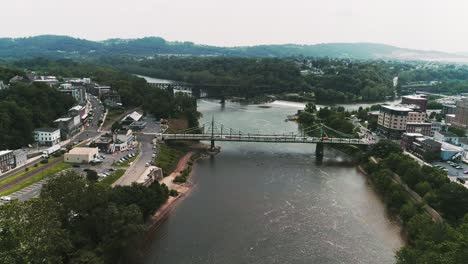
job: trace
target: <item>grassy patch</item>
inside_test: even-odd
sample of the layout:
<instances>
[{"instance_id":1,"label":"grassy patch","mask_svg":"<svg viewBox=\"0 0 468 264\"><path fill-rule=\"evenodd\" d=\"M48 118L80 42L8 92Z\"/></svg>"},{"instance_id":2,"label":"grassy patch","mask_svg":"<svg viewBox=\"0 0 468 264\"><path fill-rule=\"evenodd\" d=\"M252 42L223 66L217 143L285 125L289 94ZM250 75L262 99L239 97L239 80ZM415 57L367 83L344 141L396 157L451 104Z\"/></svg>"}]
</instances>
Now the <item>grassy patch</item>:
<instances>
[{"instance_id":1,"label":"grassy patch","mask_svg":"<svg viewBox=\"0 0 468 264\"><path fill-rule=\"evenodd\" d=\"M0 196L6 195L10 194L27 187L46 178L56 174L57 173L64 170L69 168L72 166L71 164L62 162L45 170L30 178L16 185L9 189L2 192L0 192Z\"/></svg>"},{"instance_id":2,"label":"grassy patch","mask_svg":"<svg viewBox=\"0 0 468 264\"><path fill-rule=\"evenodd\" d=\"M110 186L117 180L121 177L122 177L126 170L122 169L119 169L115 171L110 175L102 180L99 184L101 184L105 186Z\"/></svg>"},{"instance_id":3,"label":"grassy patch","mask_svg":"<svg viewBox=\"0 0 468 264\"><path fill-rule=\"evenodd\" d=\"M17 179L17 178L21 177L27 173L33 172L46 165L46 164L41 163L37 163L37 167L34 166L36 165L33 165L29 167L27 167L28 169L26 172L25 168L21 171L7 178L0 181L0 185L3 185L8 183L12 181ZM49 163L53 162L58 158L50 158L49 161Z\"/></svg>"},{"instance_id":4,"label":"grassy patch","mask_svg":"<svg viewBox=\"0 0 468 264\"><path fill-rule=\"evenodd\" d=\"M124 110L109 110L104 123L103 127L107 127L110 126L116 121L120 118L120 116L124 114Z\"/></svg>"},{"instance_id":5,"label":"grassy patch","mask_svg":"<svg viewBox=\"0 0 468 264\"><path fill-rule=\"evenodd\" d=\"M156 159L156 166L157 166L163 170L164 176L168 175L175 169L177 165L179 160L184 156L184 152L181 151L171 147L165 144L161 144L160 146L159 153Z\"/></svg>"},{"instance_id":6,"label":"grassy patch","mask_svg":"<svg viewBox=\"0 0 468 264\"><path fill-rule=\"evenodd\" d=\"M184 169L179 176L175 177L175 180L174 178L173 182L178 183L185 183L187 180L188 176L189 176L191 171L191 167L187 167L189 168Z\"/></svg>"},{"instance_id":7,"label":"grassy patch","mask_svg":"<svg viewBox=\"0 0 468 264\"><path fill-rule=\"evenodd\" d=\"M184 130L188 128L188 123L186 119L184 118L179 118L175 119L170 119L168 120L169 126L167 133L175 133L175 132Z\"/></svg>"}]
</instances>

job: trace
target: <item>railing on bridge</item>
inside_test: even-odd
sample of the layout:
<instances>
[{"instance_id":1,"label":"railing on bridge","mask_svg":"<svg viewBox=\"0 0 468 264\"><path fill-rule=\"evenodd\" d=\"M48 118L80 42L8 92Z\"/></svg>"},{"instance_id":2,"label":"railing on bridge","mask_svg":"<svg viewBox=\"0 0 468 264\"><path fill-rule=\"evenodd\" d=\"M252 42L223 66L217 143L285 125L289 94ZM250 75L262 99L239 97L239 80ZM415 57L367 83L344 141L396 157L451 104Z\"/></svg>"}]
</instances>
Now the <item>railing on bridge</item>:
<instances>
[{"instance_id":1,"label":"railing on bridge","mask_svg":"<svg viewBox=\"0 0 468 264\"><path fill-rule=\"evenodd\" d=\"M374 143L371 140L355 138L351 135L346 134L329 127L323 124L317 124L311 127L302 130L300 135L293 132L289 133L277 134L248 133L227 127L222 124L215 122L213 118L212 122L208 122L198 127L191 128L171 134L156 134L159 140L198 140L211 141L213 146L215 140L216 141L258 142L281 143L314 143L333 144L370 145ZM313 136L314 132L318 132L318 136Z\"/></svg>"}]
</instances>

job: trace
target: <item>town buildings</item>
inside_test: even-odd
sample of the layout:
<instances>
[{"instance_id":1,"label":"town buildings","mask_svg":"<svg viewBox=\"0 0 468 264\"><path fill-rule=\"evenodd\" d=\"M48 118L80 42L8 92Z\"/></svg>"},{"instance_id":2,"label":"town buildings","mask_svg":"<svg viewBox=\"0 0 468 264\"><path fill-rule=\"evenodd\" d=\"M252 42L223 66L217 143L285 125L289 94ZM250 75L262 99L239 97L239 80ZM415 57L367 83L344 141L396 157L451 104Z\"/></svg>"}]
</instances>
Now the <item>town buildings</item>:
<instances>
[{"instance_id":1,"label":"town buildings","mask_svg":"<svg viewBox=\"0 0 468 264\"><path fill-rule=\"evenodd\" d=\"M27 156L26 151L25 151L21 149L16 149L18 150L14 150L13 152L15 167L21 166L25 164L26 164L27 160Z\"/></svg>"},{"instance_id":2,"label":"town buildings","mask_svg":"<svg viewBox=\"0 0 468 264\"><path fill-rule=\"evenodd\" d=\"M4 151L0 151L0 173L3 173L9 170L14 167L14 158L13 151L11 150L2 150Z\"/></svg>"},{"instance_id":3,"label":"town buildings","mask_svg":"<svg viewBox=\"0 0 468 264\"><path fill-rule=\"evenodd\" d=\"M440 142L448 142L452 144L458 145L459 141L458 143L459 138L458 136L451 132L441 131L439 131L434 133L434 139Z\"/></svg>"},{"instance_id":4,"label":"town buildings","mask_svg":"<svg viewBox=\"0 0 468 264\"><path fill-rule=\"evenodd\" d=\"M34 76L34 79L31 81L38 83L44 83L52 87L53 87L59 84L59 82L56 76Z\"/></svg>"},{"instance_id":5,"label":"town buildings","mask_svg":"<svg viewBox=\"0 0 468 264\"><path fill-rule=\"evenodd\" d=\"M414 123L408 122L406 125L406 132L409 133L419 133L423 135L424 136L431 136L432 130L432 124L430 123L425 122L423 123Z\"/></svg>"},{"instance_id":6,"label":"town buildings","mask_svg":"<svg viewBox=\"0 0 468 264\"><path fill-rule=\"evenodd\" d=\"M427 109L427 105L428 101L426 97L422 95L405 95L407 96L402 96L402 100L401 104L410 105L416 105L418 106L420 111L425 112Z\"/></svg>"},{"instance_id":7,"label":"town buildings","mask_svg":"<svg viewBox=\"0 0 468 264\"><path fill-rule=\"evenodd\" d=\"M52 146L59 143L61 138L60 131L60 129L56 128L39 128L34 130L34 139L39 145L44 146Z\"/></svg>"},{"instance_id":8,"label":"town buildings","mask_svg":"<svg viewBox=\"0 0 468 264\"><path fill-rule=\"evenodd\" d=\"M65 153L64 157L64 161L68 163L76 163L80 164L81 163L89 163L94 160L98 157L98 148L77 147L72 149L67 153Z\"/></svg>"},{"instance_id":9,"label":"town buildings","mask_svg":"<svg viewBox=\"0 0 468 264\"><path fill-rule=\"evenodd\" d=\"M82 104L86 103L87 97L86 88L83 86L74 86L70 83L64 83L66 84L61 84L59 87L59 91L64 93L68 94L74 98L78 103Z\"/></svg>"},{"instance_id":10,"label":"town buildings","mask_svg":"<svg viewBox=\"0 0 468 264\"><path fill-rule=\"evenodd\" d=\"M124 125L129 125L134 122L140 121L143 115L135 111L127 115L121 120L121 124Z\"/></svg>"},{"instance_id":11,"label":"town buildings","mask_svg":"<svg viewBox=\"0 0 468 264\"><path fill-rule=\"evenodd\" d=\"M76 114L76 115L69 117L63 117L55 120L54 123L60 130L61 132L62 140L64 140L68 139L76 134L80 132L82 125L80 114Z\"/></svg>"},{"instance_id":12,"label":"town buildings","mask_svg":"<svg viewBox=\"0 0 468 264\"><path fill-rule=\"evenodd\" d=\"M456 112L456 105L454 104L444 104L442 108L441 113L444 117L445 116L448 114L455 114Z\"/></svg>"},{"instance_id":13,"label":"town buildings","mask_svg":"<svg viewBox=\"0 0 468 264\"><path fill-rule=\"evenodd\" d=\"M406 131L406 125L408 122L413 123L417 123L424 122L426 118L426 113L419 110L419 106L411 105L382 105L379 114L378 118L377 127L378 131L385 136L392 139L400 139L401 135Z\"/></svg>"},{"instance_id":14,"label":"town buildings","mask_svg":"<svg viewBox=\"0 0 468 264\"><path fill-rule=\"evenodd\" d=\"M462 98L462 100L456 102L456 107L454 120L451 121L451 125L459 129L466 130L468 127L468 98Z\"/></svg>"}]
</instances>

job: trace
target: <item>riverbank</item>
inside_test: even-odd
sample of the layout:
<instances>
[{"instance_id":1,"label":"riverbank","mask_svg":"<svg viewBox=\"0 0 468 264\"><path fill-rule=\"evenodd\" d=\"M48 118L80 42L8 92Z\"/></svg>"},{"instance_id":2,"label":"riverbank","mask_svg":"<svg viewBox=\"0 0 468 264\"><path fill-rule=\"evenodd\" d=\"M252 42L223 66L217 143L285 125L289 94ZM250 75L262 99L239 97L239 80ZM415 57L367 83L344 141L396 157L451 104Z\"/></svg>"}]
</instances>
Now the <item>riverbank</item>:
<instances>
[{"instance_id":1,"label":"riverbank","mask_svg":"<svg viewBox=\"0 0 468 264\"><path fill-rule=\"evenodd\" d=\"M177 191L177 197L170 196L166 202L148 219L146 224L147 228L146 233L143 239L142 248L142 254L144 255L148 248L148 242L154 238L154 234L162 223L166 220L170 213L184 198L188 196L193 186L192 182L189 180L183 183L177 183L173 181L187 170L189 171L188 178L192 177L192 168L194 164L199 158L203 157L203 153L205 150L204 145L196 145L194 150L191 150L182 157L179 160L176 167L168 176L163 178L160 182L160 184L164 184L171 190Z\"/></svg>"}]
</instances>

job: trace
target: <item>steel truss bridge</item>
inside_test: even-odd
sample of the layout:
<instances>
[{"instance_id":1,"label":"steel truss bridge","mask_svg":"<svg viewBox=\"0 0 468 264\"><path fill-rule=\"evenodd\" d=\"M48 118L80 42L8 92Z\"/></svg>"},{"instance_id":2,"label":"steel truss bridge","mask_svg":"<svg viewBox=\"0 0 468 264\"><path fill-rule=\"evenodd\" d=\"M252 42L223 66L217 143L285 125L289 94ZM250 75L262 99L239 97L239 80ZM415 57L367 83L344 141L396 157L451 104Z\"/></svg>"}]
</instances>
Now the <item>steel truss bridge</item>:
<instances>
[{"instance_id":1,"label":"steel truss bridge","mask_svg":"<svg viewBox=\"0 0 468 264\"><path fill-rule=\"evenodd\" d=\"M194 97L199 98L219 98L224 100L225 97L234 96L240 92L247 94L251 96L257 94L263 94L279 92L285 92L283 88L279 87L275 87L268 85L260 85L249 87L242 87L241 85L233 84L195 84L179 82L165 83L154 83L148 83L150 86L161 89L171 89L181 91L190 92ZM299 88L293 88L295 89L290 89L286 92L296 92L303 90ZM249 93L250 89L248 88L255 88L254 91Z\"/></svg>"},{"instance_id":2,"label":"steel truss bridge","mask_svg":"<svg viewBox=\"0 0 468 264\"><path fill-rule=\"evenodd\" d=\"M354 136L343 133L327 126L321 123L304 129L299 133L295 132L278 134L264 133L249 133L227 127L222 124L217 122L213 120L202 125L174 133L156 134L157 138L162 141L179 141L190 140L211 141L211 149L215 149L215 141L236 142L253 142L276 143L287 143L316 144L316 157L323 157L323 145L328 144L353 145L360 146L368 146L376 143L366 139L355 138Z\"/></svg>"}]
</instances>

